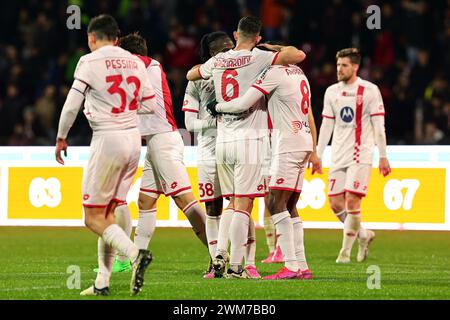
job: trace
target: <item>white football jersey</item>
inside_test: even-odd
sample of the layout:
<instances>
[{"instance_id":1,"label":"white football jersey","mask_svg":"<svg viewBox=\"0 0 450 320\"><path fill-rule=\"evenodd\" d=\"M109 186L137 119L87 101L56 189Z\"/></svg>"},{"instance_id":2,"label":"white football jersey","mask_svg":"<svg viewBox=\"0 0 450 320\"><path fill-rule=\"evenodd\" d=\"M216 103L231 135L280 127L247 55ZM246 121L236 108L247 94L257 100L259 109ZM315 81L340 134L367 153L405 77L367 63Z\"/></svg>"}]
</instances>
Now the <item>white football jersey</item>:
<instances>
[{"instance_id":1,"label":"white football jersey","mask_svg":"<svg viewBox=\"0 0 450 320\"><path fill-rule=\"evenodd\" d=\"M139 114L139 129L142 136L144 136L167 132L176 131L177 129L176 121L174 116L171 93L164 70L159 62L149 57L138 56L144 63L147 69L148 76L156 94L156 107L154 113L148 114Z\"/></svg>"},{"instance_id":2,"label":"white football jersey","mask_svg":"<svg viewBox=\"0 0 450 320\"><path fill-rule=\"evenodd\" d=\"M296 65L283 66L272 66L265 70L253 86L269 97L268 107L270 123L272 124L272 153L276 154L305 151L313 151L313 142L311 132L309 125L308 112L311 105L311 94L308 80L302 70Z\"/></svg>"},{"instance_id":3,"label":"white football jersey","mask_svg":"<svg viewBox=\"0 0 450 320\"><path fill-rule=\"evenodd\" d=\"M187 112L193 112L198 114L198 119L205 120L213 120L213 118L207 110L206 106L211 102L215 100L214 84L211 78L208 80L190 81L187 86L184 98L182 111ZM199 159L209 159L213 154L215 158L215 149L217 130L214 128L201 131L197 136L199 153L202 157Z\"/></svg>"},{"instance_id":4,"label":"white football jersey","mask_svg":"<svg viewBox=\"0 0 450 320\"><path fill-rule=\"evenodd\" d=\"M323 117L328 118L335 119L335 123L332 141L332 167L347 167L353 164L371 164L375 145L374 132L371 122L371 117L376 116L384 116L384 106L381 94L377 86L370 82L362 79L358 77L357 81L350 85L340 82L329 87L326 91L324 99Z\"/></svg>"},{"instance_id":5,"label":"white football jersey","mask_svg":"<svg viewBox=\"0 0 450 320\"><path fill-rule=\"evenodd\" d=\"M89 88L86 93L84 108L84 113L90 124L93 131L106 131L127 129L137 127L137 110L141 101L154 98L155 94L154 90L149 81L147 73L143 62L137 57L120 47L108 45L100 48L89 54L82 56L77 65L74 76L75 79L86 84Z\"/></svg>"},{"instance_id":6,"label":"white football jersey","mask_svg":"<svg viewBox=\"0 0 450 320\"><path fill-rule=\"evenodd\" d=\"M199 68L199 72L202 78L206 79L213 78L215 87L215 94L217 102L227 102L236 98L243 96L250 87L257 79L261 72L276 61L278 53L261 50L255 47L252 51L244 50L237 51L233 50L218 54L209 60ZM265 136L267 132L268 123L265 100L261 99L245 113L234 115L221 115L218 119L218 134L217 138L218 142L228 142L246 139L255 139Z\"/></svg>"}]
</instances>

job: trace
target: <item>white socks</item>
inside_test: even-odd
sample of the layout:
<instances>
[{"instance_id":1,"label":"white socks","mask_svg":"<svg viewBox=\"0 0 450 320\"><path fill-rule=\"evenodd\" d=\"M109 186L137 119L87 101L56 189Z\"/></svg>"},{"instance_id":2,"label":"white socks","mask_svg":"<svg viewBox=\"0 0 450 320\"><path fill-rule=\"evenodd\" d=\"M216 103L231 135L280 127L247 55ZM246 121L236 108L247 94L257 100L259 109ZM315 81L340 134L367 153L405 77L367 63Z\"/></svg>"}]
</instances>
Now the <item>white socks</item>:
<instances>
[{"instance_id":1,"label":"white socks","mask_svg":"<svg viewBox=\"0 0 450 320\"><path fill-rule=\"evenodd\" d=\"M246 246L245 265L246 266L255 266L256 241L256 235L255 224L252 218L250 216L249 221L249 223L248 238Z\"/></svg>"},{"instance_id":2,"label":"white socks","mask_svg":"<svg viewBox=\"0 0 450 320\"><path fill-rule=\"evenodd\" d=\"M139 249L147 250L150 241L154 233L156 226L156 215L157 209L152 209L150 210L139 210L139 215L138 224L135 231L134 242Z\"/></svg>"},{"instance_id":3,"label":"white socks","mask_svg":"<svg viewBox=\"0 0 450 320\"><path fill-rule=\"evenodd\" d=\"M118 206L115 210L115 218L116 224L120 226L124 231L127 235L129 237L131 236L132 226L132 221L130 212L128 206L125 204ZM118 258L119 261L124 261L128 260L128 257L118 254L117 258Z\"/></svg>"},{"instance_id":4,"label":"white socks","mask_svg":"<svg viewBox=\"0 0 450 320\"><path fill-rule=\"evenodd\" d=\"M336 213L335 212L335 216L343 223L344 223L347 215L347 213L345 209L340 212Z\"/></svg>"},{"instance_id":5,"label":"white socks","mask_svg":"<svg viewBox=\"0 0 450 320\"><path fill-rule=\"evenodd\" d=\"M134 244L121 228L116 224L112 224L105 229L103 233L102 238L106 245L110 246L121 254L127 256L133 264L137 257L138 257L139 251L138 247Z\"/></svg>"},{"instance_id":6,"label":"white socks","mask_svg":"<svg viewBox=\"0 0 450 320\"><path fill-rule=\"evenodd\" d=\"M269 252L273 252L275 250L276 240L275 227L274 225L271 217L264 217L264 227L266 238L266 242L269 249Z\"/></svg>"},{"instance_id":7,"label":"white socks","mask_svg":"<svg viewBox=\"0 0 450 320\"><path fill-rule=\"evenodd\" d=\"M215 256L220 255L224 258L226 257L228 252L229 238L229 233L230 227L234 214L234 209L228 209L224 210L221 216L219 227L218 235L218 239Z\"/></svg>"},{"instance_id":8,"label":"white socks","mask_svg":"<svg viewBox=\"0 0 450 320\"><path fill-rule=\"evenodd\" d=\"M336 217L342 222L344 223L346 219L347 215L348 215L346 210L344 210L338 213L335 213ZM361 239L366 239L367 237L367 230L360 225L360 228L358 234L358 238Z\"/></svg>"},{"instance_id":9,"label":"white socks","mask_svg":"<svg viewBox=\"0 0 450 320\"><path fill-rule=\"evenodd\" d=\"M195 200L190 203L184 208L182 210L185 215L189 221L195 233L205 246L208 247L208 244L205 227L206 214L204 210L196 200Z\"/></svg>"},{"instance_id":10,"label":"white socks","mask_svg":"<svg viewBox=\"0 0 450 320\"><path fill-rule=\"evenodd\" d=\"M246 246L248 239L249 222L250 218L250 214L244 211L236 209L230 226L230 240L231 244L230 253L230 268L237 272L237 267L241 265L246 252Z\"/></svg>"},{"instance_id":11,"label":"white socks","mask_svg":"<svg viewBox=\"0 0 450 320\"><path fill-rule=\"evenodd\" d=\"M216 250L218 241L219 229L221 218L221 216L211 216L207 215L206 218L206 234L208 241L208 247L210 255L211 258L215 258L216 254Z\"/></svg>"},{"instance_id":12,"label":"white socks","mask_svg":"<svg viewBox=\"0 0 450 320\"><path fill-rule=\"evenodd\" d=\"M294 240L295 253L300 270L304 271L308 269L309 269L306 259L304 245L304 236L303 225L302 221L299 216L295 218L291 218L292 224L293 224Z\"/></svg>"},{"instance_id":13,"label":"white socks","mask_svg":"<svg viewBox=\"0 0 450 320\"><path fill-rule=\"evenodd\" d=\"M283 253L285 263L285 267L294 272L298 271L298 266L297 259L295 253L294 242L293 227L289 211L285 211L277 214L272 215L273 222L276 228L277 234L279 234L278 243Z\"/></svg>"},{"instance_id":14,"label":"white socks","mask_svg":"<svg viewBox=\"0 0 450 320\"><path fill-rule=\"evenodd\" d=\"M360 210L355 211L348 211L348 214L344 223L343 239L342 250L344 250L344 256L350 256L351 250L355 240L360 228L361 219L361 215Z\"/></svg>"},{"instance_id":15,"label":"white socks","mask_svg":"<svg viewBox=\"0 0 450 320\"><path fill-rule=\"evenodd\" d=\"M95 288L102 289L109 286L109 282L112 270L114 259L114 251L112 247L108 245L106 245L102 238L98 237L98 267L99 267L97 275L95 282Z\"/></svg>"}]
</instances>

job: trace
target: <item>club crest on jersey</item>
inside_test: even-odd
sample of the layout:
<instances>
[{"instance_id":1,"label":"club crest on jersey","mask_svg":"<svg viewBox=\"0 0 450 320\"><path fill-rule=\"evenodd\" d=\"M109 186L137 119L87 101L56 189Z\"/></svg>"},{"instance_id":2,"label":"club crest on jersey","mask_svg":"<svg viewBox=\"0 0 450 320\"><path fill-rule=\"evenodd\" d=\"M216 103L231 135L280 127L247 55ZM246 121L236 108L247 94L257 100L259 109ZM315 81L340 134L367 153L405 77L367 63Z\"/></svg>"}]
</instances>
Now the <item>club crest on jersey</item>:
<instances>
[{"instance_id":1,"label":"club crest on jersey","mask_svg":"<svg viewBox=\"0 0 450 320\"><path fill-rule=\"evenodd\" d=\"M293 130L293 131L296 135L303 127L302 123L300 122L302 121L292 121L291 123Z\"/></svg>"},{"instance_id":2,"label":"club crest on jersey","mask_svg":"<svg viewBox=\"0 0 450 320\"><path fill-rule=\"evenodd\" d=\"M347 106L343 108L342 107L340 114L341 118L344 122L348 123L352 122L354 117L354 113L353 109L348 106Z\"/></svg>"}]
</instances>

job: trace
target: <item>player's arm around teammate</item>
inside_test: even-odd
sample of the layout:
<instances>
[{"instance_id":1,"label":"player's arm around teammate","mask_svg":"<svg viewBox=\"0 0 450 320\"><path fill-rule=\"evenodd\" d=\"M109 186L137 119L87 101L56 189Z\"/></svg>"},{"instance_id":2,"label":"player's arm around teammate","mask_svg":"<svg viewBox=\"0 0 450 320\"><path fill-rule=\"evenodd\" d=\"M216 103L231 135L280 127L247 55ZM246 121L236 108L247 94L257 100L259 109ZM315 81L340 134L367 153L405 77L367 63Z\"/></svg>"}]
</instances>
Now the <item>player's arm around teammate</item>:
<instances>
[{"instance_id":1,"label":"player's arm around teammate","mask_svg":"<svg viewBox=\"0 0 450 320\"><path fill-rule=\"evenodd\" d=\"M306 58L306 54L301 50L293 46L283 46L277 45L261 44L260 46L266 47L268 49L272 51L276 51L277 53L274 60L274 65L280 65L297 64L302 62ZM201 76L200 69L201 65L197 65L187 72L187 80L192 81L202 79L202 74ZM261 41L261 37L259 35L256 43L259 43ZM238 35L235 30L234 36L237 41Z\"/></svg>"}]
</instances>

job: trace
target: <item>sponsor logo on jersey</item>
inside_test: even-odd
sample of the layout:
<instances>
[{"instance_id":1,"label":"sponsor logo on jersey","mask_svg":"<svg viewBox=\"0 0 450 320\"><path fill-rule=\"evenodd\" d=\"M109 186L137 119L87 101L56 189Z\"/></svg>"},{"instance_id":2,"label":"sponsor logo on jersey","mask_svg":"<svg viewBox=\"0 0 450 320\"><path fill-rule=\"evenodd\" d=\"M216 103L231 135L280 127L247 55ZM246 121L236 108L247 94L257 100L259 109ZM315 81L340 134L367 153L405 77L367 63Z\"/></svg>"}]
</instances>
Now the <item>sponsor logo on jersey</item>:
<instances>
[{"instance_id":1,"label":"sponsor logo on jersey","mask_svg":"<svg viewBox=\"0 0 450 320\"><path fill-rule=\"evenodd\" d=\"M292 121L291 123L294 133L297 134L303 127L302 122L300 121Z\"/></svg>"},{"instance_id":2,"label":"sponsor logo on jersey","mask_svg":"<svg viewBox=\"0 0 450 320\"><path fill-rule=\"evenodd\" d=\"M347 106L343 108L342 107L340 114L341 119L345 122L348 123L352 122L354 118L354 112L352 108L348 106Z\"/></svg>"}]
</instances>

